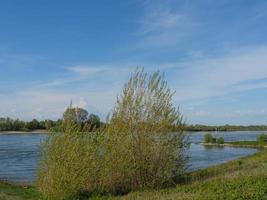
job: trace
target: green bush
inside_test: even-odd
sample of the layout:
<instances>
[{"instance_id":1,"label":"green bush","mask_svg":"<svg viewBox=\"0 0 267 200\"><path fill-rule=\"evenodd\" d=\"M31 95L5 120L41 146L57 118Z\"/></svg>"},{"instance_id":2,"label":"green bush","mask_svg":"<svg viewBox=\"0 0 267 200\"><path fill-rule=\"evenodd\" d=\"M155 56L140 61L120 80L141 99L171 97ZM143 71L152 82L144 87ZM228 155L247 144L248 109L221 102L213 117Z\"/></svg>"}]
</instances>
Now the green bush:
<instances>
[{"instance_id":1,"label":"green bush","mask_svg":"<svg viewBox=\"0 0 267 200\"><path fill-rule=\"evenodd\" d=\"M213 143L213 138L211 134L212 133L206 133L204 136L204 142L207 143Z\"/></svg>"},{"instance_id":2,"label":"green bush","mask_svg":"<svg viewBox=\"0 0 267 200\"><path fill-rule=\"evenodd\" d=\"M257 141L260 143L266 143L267 141L267 135L265 134L260 134L259 136L258 134Z\"/></svg>"},{"instance_id":3,"label":"green bush","mask_svg":"<svg viewBox=\"0 0 267 200\"><path fill-rule=\"evenodd\" d=\"M174 183L178 178L184 174L186 162L187 160L184 153L188 145L185 133L183 131L184 123L178 109L172 106L171 101L173 94L168 87L161 74L157 72L149 76L143 70L133 73L128 83L124 86L122 94L119 98L108 123L107 133L109 135L106 148L107 149L105 166L107 170L103 182L105 190L114 193L121 193L134 190L152 188L160 188ZM171 133L174 128L181 131L175 133Z\"/></svg>"},{"instance_id":4,"label":"green bush","mask_svg":"<svg viewBox=\"0 0 267 200\"><path fill-rule=\"evenodd\" d=\"M94 193L105 193L120 194L134 190L151 188L155 189L160 188L174 184L184 173L186 168L187 158L185 155L185 151L188 147L187 137L183 131L184 125L183 119L178 109L172 106L171 101L173 94L168 87L161 74L157 72L149 76L142 70L137 70L131 77L129 81L124 87L121 95L118 99L117 103L107 122L107 126L95 133L91 134L84 134L79 132L80 128L77 124L69 122L64 124L64 133L58 134L51 134L43 145L42 157L39 168L38 175L37 184L41 192L49 199L83 198L89 196ZM180 131L176 133L172 133L173 128Z\"/></svg>"},{"instance_id":5,"label":"green bush","mask_svg":"<svg viewBox=\"0 0 267 200\"><path fill-rule=\"evenodd\" d=\"M42 158L40 162L37 180L37 185L42 193L49 199L66 199L72 197L77 197L84 194L86 191L87 195L99 190L100 186L100 176L102 169L103 157L100 152L102 146L103 148L104 138L100 132L87 134L79 133L75 124L70 124L64 133L58 133L49 135L46 141L42 146Z\"/></svg>"},{"instance_id":6,"label":"green bush","mask_svg":"<svg viewBox=\"0 0 267 200\"><path fill-rule=\"evenodd\" d=\"M219 144L224 144L224 138L220 137L216 139L216 143Z\"/></svg>"}]
</instances>

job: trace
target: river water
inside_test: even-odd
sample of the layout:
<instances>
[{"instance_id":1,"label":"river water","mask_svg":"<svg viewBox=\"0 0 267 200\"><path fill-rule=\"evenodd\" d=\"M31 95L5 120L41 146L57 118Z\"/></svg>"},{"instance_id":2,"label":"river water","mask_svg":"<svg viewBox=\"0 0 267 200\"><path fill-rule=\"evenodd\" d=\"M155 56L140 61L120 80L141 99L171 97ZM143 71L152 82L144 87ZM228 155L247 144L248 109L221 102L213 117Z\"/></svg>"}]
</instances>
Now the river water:
<instances>
[{"instance_id":1,"label":"river water","mask_svg":"<svg viewBox=\"0 0 267 200\"><path fill-rule=\"evenodd\" d=\"M34 182L37 167L40 156L39 146L41 142L45 140L46 136L45 134L0 134L0 179L6 179L11 181L26 182ZM258 149L248 148L220 147L205 147L198 143L203 142L205 132L195 132L193 133L188 133L191 142L191 146L188 152L190 157L189 170L194 170L214 165L256 153ZM223 132L213 133L214 136L223 137L227 141L252 140L256 140L258 134L263 132L253 132Z\"/></svg>"}]
</instances>

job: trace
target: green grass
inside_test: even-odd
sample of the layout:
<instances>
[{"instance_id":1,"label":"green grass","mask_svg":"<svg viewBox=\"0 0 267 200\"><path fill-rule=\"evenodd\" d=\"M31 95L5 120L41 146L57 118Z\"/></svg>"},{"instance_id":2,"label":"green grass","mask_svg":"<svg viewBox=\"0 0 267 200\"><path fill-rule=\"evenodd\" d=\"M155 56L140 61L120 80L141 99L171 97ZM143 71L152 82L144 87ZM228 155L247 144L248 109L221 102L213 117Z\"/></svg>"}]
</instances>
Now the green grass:
<instances>
[{"instance_id":1,"label":"green grass","mask_svg":"<svg viewBox=\"0 0 267 200\"><path fill-rule=\"evenodd\" d=\"M249 146L262 147L267 145L266 141L265 143L257 141L236 141L234 142L228 142L224 144L228 144L240 146Z\"/></svg>"},{"instance_id":2,"label":"green grass","mask_svg":"<svg viewBox=\"0 0 267 200\"><path fill-rule=\"evenodd\" d=\"M29 186L12 184L4 181L0 181L0 200L35 200L42 199L40 194L35 187Z\"/></svg>"},{"instance_id":3,"label":"green grass","mask_svg":"<svg viewBox=\"0 0 267 200\"><path fill-rule=\"evenodd\" d=\"M254 155L232 161L227 163L193 172L188 175L183 182L179 184L175 187L161 190L155 190L134 192L121 196L102 196L91 198L94 199L128 200L135 199L159 199L157 200L166 199L178 199L215 200L225 199L230 200L239 199L250 200L248 199L262 200L267 199L267 151L265 150ZM0 183L0 199L24 200L33 199L42 199L36 188L32 187L25 188L22 186L18 186L6 183Z\"/></svg>"},{"instance_id":4,"label":"green grass","mask_svg":"<svg viewBox=\"0 0 267 200\"><path fill-rule=\"evenodd\" d=\"M117 197L110 197L110 199L156 199L186 199L207 200L212 199L216 200L225 199L229 200L240 199L248 200L267 199L267 151L263 151L254 155L227 163L197 171L190 174L184 184L177 185L176 187L163 190L138 192L131 193L125 196Z\"/></svg>"}]
</instances>

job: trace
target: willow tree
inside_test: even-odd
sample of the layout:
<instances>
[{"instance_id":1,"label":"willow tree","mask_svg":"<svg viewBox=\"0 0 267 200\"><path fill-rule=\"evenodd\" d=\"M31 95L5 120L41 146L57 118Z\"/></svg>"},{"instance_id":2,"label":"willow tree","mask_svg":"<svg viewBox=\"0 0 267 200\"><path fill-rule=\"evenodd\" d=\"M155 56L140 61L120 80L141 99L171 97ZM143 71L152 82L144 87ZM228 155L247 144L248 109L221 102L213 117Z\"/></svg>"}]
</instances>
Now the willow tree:
<instances>
[{"instance_id":1,"label":"willow tree","mask_svg":"<svg viewBox=\"0 0 267 200\"><path fill-rule=\"evenodd\" d=\"M163 74L158 71L149 75L142 69L137 69L131 76L128 82L124 86L121 94L118 98L114 109L109 118L107 130L108 138L106 143L105 152L106 153L105 164L106 173L103 177L103 182L104 190L112 192L126 192L131 190L151 188L160 188L174 183L184 172L187 160L185 151L188 146L187 139L183 131L184 127L184 122L178 108L174 107L172 103L172 99L174 94L169 88Z\"/></svg>"},{"instance_id":2,"label":"willow tree","mask_svg":"<svg viewBox=\"0 0 267 200\"><path fill-rule=\"evenodd\" d=\"M156 189L167 186L174 183L184 172L187 159L185 155L185 151L188 145L185 135L183 131L184 126L183 119L178 109L172 105L172 98L174 93L169 89L163 75L158 72L149 75L142 70L137 69L123 88L122 93L119 97L113 111L108 119L107 124L97 131L91 134L82 134L78 125L71 120L67 120L68 124L62 133L51 134L42 147L42 157L39 166L37 184L40 190L47 199L80 199L87 195L94 193L122 193L134 190L150 188Z\"/></svg>"}]
</instances>

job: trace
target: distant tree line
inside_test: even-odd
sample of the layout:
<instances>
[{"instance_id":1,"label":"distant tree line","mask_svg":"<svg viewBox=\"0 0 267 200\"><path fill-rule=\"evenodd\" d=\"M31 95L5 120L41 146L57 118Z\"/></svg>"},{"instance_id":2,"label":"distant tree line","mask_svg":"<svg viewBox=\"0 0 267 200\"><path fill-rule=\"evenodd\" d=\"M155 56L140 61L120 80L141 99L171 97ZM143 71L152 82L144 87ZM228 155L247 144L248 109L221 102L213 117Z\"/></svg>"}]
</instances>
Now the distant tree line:
<instances>
[{"instance_id":1,"label":"distant tree line","mask_svg":"<svg viewBox=\"0 0 267 200\"><path fill-rule=\"evenodd\" d=\"M36 119L34 119L30 121L24 121L17 119L16 120L6 117L8 118L2 118L4 117L0 118L0 131L29 131L41 129L49 129L53 127L55 127L62 123L62 120L52 121L54 120L42 120L40 121Z\"/></svg>"},{"instance_id":2,"label":"distant tree line","mask_svg":"<svg viewBox=\"0 0 267 200\"><path fill-rule=\"evenodd\" d=\"M30 121L25 121L17 119L12 119L8 117L6 118L0 118L0 131L24 131L43 130L45 129L54 132L62 132L66 126L67 123L71 122L77 125L77 126L81 132L92 132L98 129L102 126L104 126L104 124L100 119L98 115L94 114L90 114L89 116L87 111L81 108L75 107L77 108L68 107L70 108L67 108L63 115L63 119L53 120L40 120L34 119Z\"/></svg>"},{"instance_id":3,"label":"distant tree line","mask_svg":"<svg viewBox=\"0 0 267 200\"><path fill-rule=\"evenodd\" d=\"M72 121L79 125L81 131L90 132L94 131L100 127L105 125L105 123L101 121L98 115L94 114L89 115L87 111L81 108L71 108L69 107L63 115L63 119L53 120L40 120L34 119L30 121L25 121L17 119L13 119L8 117L6 118L0 118L0 131L28 131L46 129L46 130L61 131L64 127L64 121ZM185 125L184 131L267 131L267 125L250 125L246 126L240 125L226 125L214 126L195 124L197 125ZM173 127L173 131L181 131L174 127Z\"/></svg>"},{"instance_id":4,"label":"distant tree line","mask_svg":"<svg viewBox=\"0 0 267 200\"><path fill-rule=\"evenodd\" d=\"M263 131L267 130L267 125L250 125L246 126L240 125L227 125L229 124L217 126L202 125L196 124L198 125L186 125L185 130L188 131Z\"/></svg>"},{"instance_id":5,"label":"distant tree line","mask_svg":"<svg viewBox=\"0 0 267 200\"><path fill-rule=\"evenodd\" d=\"M64 112L63 117L63 119L53 120L42 120L40 121L36 119L34 119L30 121L25 121L17 119L12 119L8 117L6 118L0 118L0 131L28 131L39 130L43 129L50 130L58 132L64 131L63 129L65 128L67 123L71 122L75 124L79 127L80 131L87 132L91 132L95 131L101 127L102 126L104 126L104 123L100 121L99 115L93 114L88 115L87 111L81 108L69 108Z\"/></svg>"}]
</instances>

